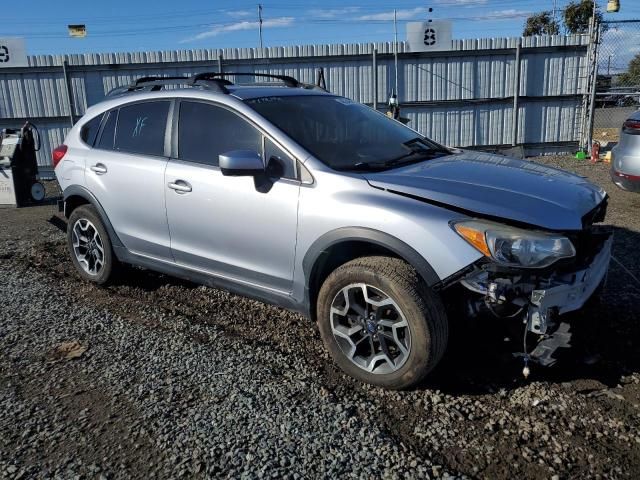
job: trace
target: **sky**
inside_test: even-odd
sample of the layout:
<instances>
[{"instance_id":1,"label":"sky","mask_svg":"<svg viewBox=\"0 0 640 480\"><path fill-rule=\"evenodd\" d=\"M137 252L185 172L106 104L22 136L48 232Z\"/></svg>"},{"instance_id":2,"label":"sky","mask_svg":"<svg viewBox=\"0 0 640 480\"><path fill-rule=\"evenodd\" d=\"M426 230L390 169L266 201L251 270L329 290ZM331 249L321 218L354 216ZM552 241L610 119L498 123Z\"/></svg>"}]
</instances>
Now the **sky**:
<instances>
[{"instance_id":1,"label":"sky","mask_svg":"<svg viewBox=\"0 0 640 480\"><path fill-rule=\"evenodd\" d=\"M0 37L24 37L28 54L46 54L240 47L259 47L258 19L258 1L231 0L110 0L31 0L19 7L3 10ZM453 38L507 37L520 35L525 19L530 13L553 8L554 0L441 0L423 1L325 0L321 2L298 0L262 0L264 46L328 43L356 43L376 41L393 41L393 8L397 9L399 40L405 39L405 22L428 19L450 19L453 23ZM613 20L640 19L640 0L621 0L621 11L616 14L605 14L605 18ZM86 24L87 38L69 38L67 24ZM631 32L630 41L640 48L640 25L637 34ZM568 0L556 0L559 9L567 4ZM605 10L607 0L598 0L598 4ZM433 7L433 13L428 13L428 7Z\"/></svg>"}]
</instances>

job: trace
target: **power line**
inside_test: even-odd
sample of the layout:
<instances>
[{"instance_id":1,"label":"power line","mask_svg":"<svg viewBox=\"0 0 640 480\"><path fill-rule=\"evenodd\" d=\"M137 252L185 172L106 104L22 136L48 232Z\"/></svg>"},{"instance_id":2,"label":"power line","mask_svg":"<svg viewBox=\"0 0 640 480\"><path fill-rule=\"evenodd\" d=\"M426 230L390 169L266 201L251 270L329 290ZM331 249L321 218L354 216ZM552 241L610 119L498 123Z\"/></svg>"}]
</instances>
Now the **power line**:
<instances>
[{"instance_id":1,"label":"power line","mask_svg":"<svg viewBox=\"0 0 640 480\"><path fill-rule=\"evenodd\" d=\"M140 35L150 33L169 31L177 31L192 30L197 28L218 27L226 27L235 25L235 22L206 22L181 25L160 26L145 28L114 30L97 30L91 33L91 37ZM327 25L365 25L369 24L378 25L392 25L392 21L386 20L340 19L312 19L299 18L295 19L296 25L312 24ZM60 32L41 32L34 33L23 31L6 33L7 36L27 36L31 38L67 38L68 34ZM473 22L486 21L487 19L483 17L449 17L449 20L456 21L469 21ZM501 28L495 28L487 27L483 30L498 30ZM406 23L412 20L397 20L398 23ZM496 20L509 20L510 18L501 18Z\"/></svg>"},{"instance_id":2,"label":"power line","mask_svg":"<svg viewBox=\"0 0 640 480\"><path fill-rule=\"evenodd\" d=\"M230 9L217 9L215 10L199 10L176 12L165 12L148 15L104 16L93 17L93 23L86 21L90 34L89 39L95 38L145 36L149 37L159 32L175 32L232 26L243 21L229 18L207 22L202 20L203 16L217 12L229 15ZM269 6L269 11L275 10L279 11L287 9L287 13L294 13L290 9L301 8L308 14L295 17L291 27L309 25L341 26L346 25L377 25L392 26L391 21L359 18L366 14L387 13L389 9L382 7L377 3L370 3L360 4L356 13L351 17L329 18L318 18L308 13L313 6L306 3L287 3L275 3L273 8ZM25 30L9 33L12 36L26 36L27 38L40 39L68 38L66 31L57 26L55 30L51 30L39 28L35 31ZM475 15L448 17L451 21L460 21L471 22L491 20L484 11ZM115 29L98 27L103 21L110 26L114 23L125 24L132 22L143 27ZM505 6L522 6L520 2L515 3L514 0L495 0L487 5L492 7ZM263 34L262 29L264 21L262 9L262 4L258 4L258 23L261 47L263 47ZM200 21L175 25L175 18L190 18L197 16ZM495 31L503 29L494 25L483 27L483 31ZM6 23L18 26L20 22L7 21ZM28 25L33 25L38 22L30 19ZM50 17L46 21L47 25L53 25ZM171 22L171 25L160 25L163 21ZM496 18L494 20L509 20L506 18ZM410 20L398 20L398 22L404 23ZM402 3L403 7L412 8ZM94 30L92 24L98 25ZM146 26L151 22L153 26ZM335 7L339 9L348 7ZM553 0L555 5L558 0ZM516 18L521 15L516 13ZM411 4L416 5L414 0Z\"/></svg>"},{"instance_id":3,"label":"power line","mask_svg":"<svg viewBox=\"0 0 640 480\"><path fill-rule=\"evenodd\" d=\"M176 18L199 17L210 14L229 14L234 12L228 8L219 9L201 9L189 11L182 10L178 11L169 11L161 13L128 14L103 16L95 16L78 14L59 16L34 17L30 15L28 21L21 17L14 17L3 15L3 19L7 24L16 25L22 24L29 25L34 25L38 24L47 25L58 22L64 24L78 22L86 24L121 23L154 23L158 20L172 21ZM388 7L381 7L379 3L363 3L350 8L358 8L353 13L382 13L390 11ZM270 11L291 11L291 9L320 10L307 3L297 3L293 4L276 4L268 6ZM492 0L489 5L493 7L522 7L521 2L514 0ZM418 8L422 6L422 2L411 0L412 5L405 8ZM350 7L336 7L337 10ZM478 6L486 5L478 1Z\"/></svg>"}]
</instances>

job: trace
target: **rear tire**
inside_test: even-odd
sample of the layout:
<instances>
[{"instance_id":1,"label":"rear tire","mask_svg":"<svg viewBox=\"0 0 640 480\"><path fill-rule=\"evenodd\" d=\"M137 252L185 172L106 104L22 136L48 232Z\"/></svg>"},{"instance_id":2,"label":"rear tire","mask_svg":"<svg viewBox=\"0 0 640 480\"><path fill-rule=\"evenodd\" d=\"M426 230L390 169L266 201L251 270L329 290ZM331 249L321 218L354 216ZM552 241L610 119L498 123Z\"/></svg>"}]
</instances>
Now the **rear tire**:
<instances>
[{"instance_id":1,"label":"rear tire","mask_svg":"<svg viewBox=\"0 0 640 480\"><path fill-rule=\"evenodd\" d=\"M109 236L99 215L92 205L83 205L73 210L68 220L67 231L67 245L73 263L79 275L85 280L101 285L105 285L114 278L119 266L118 261L114 254Z\"/></svg>"},{"instance_id":2,"label":"rear tire","mask_svg":"<svg viewBox=\"0 0 640 480\"><path fill-rule=\"evenodd\" d=\"M404 389L415 385L424 379L438 364L446 349L448 338L448 320L440 297L426 285L414 268L400 259L380 256L372 256L355 259L339 267L327 277L320 290L317 305L317 314L319 329L325 345L335 362L344 372L361 381L390 389Z\"/></svg>"}]
</instances>

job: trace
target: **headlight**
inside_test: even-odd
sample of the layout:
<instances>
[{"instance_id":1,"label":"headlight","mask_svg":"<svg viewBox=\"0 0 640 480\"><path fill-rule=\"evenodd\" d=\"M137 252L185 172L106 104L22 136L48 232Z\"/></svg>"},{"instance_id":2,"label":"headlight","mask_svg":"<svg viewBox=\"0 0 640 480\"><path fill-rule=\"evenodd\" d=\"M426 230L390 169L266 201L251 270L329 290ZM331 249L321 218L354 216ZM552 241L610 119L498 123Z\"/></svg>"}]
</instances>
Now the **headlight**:
<instances>
[{"instance_id":1,"label":"headlight","mask_svg":"<svg viewBox=\"0 0 640 480\"><path fill-rule=\"evenodd\" d=\"M540 268L548 266L560 259L573 257L576 253L574 247L569 239L561 235L521 229L483 220L459 221L452 224L455 231L463 238L486 256L490 257L501 265L530 268Z\"/></svg>"}]
</instances>

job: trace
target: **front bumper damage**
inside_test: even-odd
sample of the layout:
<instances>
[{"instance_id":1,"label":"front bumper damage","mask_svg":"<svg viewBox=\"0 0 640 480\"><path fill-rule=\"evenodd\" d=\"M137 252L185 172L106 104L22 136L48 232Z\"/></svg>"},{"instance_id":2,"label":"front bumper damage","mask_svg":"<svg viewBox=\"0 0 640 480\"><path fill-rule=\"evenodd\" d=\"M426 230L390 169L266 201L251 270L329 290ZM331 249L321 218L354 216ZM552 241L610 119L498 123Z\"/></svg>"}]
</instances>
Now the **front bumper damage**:
<instances>
[{"instance_id":1,"label":"front bumper damage","mask_svg":"<svg viewBox=\"0 0 640 480\"><path fill-rule=\"evenodd\" d=\"M582 257L570 265L559 265L556 269L539 273L531 270L521 269L501 270L488 263L477 267L460 280L460 284L473 293L469 298L468 311L472 316L478 316L487 311L495 317L520 321L526 330L522 356L525 356L525 363L530 360L545 366L552 365L557 360L552 356L558 348L570 346L571 335L568 324L562 322L558 316L581 309L606 278L610 261L613 238L611 232L597 232L588 251L582 252ZM531 352L527 351L527 334L537 335L537 343Z\"/></svg>"},{"instance_id":2,"label":"front bumper damage","mask_svg":"<svg viewBox=\"0 0 640 480\"><path fill-rule=\"evenodd\" d=\"M608 237L602 248L588 267L577 272L563 275L554 280L553 284L549 285L544 288L532 290L530 297L530 305L528 311L528 328L531 332L544 335L549 330L550 316L554 313L559 315L580 309L593 294L604 279L608 271L611 256L612 236Z\"/></svg>"}]
</instances>

